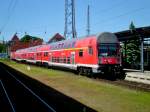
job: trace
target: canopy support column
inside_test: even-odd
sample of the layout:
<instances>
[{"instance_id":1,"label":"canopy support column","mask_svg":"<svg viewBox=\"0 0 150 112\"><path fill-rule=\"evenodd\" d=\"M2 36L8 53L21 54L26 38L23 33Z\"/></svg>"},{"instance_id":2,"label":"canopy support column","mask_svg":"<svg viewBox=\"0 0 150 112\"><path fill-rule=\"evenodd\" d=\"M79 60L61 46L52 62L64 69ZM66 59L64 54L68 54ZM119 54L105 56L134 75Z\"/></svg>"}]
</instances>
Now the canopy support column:
<instances>
[{"instance_id":1,"label":"canopy support column","mask_svg":"<svg viewBox=\"0 0 150 112\"><path fill-rule=\"evenodd\" d=\"M141 67L141 72L145 73L144 72L144 43L142 35L140 38L141 42L141 54L140 52L141 56L140 54L141 60L141 64L139 65L141 65L140 69Z\"/></svg>"}]
</instances>

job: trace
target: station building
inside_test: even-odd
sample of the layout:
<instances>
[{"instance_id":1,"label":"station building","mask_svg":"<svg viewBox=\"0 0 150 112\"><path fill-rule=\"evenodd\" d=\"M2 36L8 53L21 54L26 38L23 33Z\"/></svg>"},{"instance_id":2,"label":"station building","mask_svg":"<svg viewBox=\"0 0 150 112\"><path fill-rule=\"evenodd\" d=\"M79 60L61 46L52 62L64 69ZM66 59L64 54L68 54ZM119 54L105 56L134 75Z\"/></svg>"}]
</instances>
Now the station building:
<instances>
[{"instance_id":1,"label":"station building","mask_svg":"<svg viewBox=\"0 0 150 112\"><path fill-rule=\"evenodd\" d=\"M14 34L11 40L8 42L9 46L9 51L11 52L16 51L16 50L30 47L40 45L42 45L43 41L42 39L32 40L31 40L28 42L21 42L18 36L16 35L18 34Z\"/></svg>"}]
</instances>

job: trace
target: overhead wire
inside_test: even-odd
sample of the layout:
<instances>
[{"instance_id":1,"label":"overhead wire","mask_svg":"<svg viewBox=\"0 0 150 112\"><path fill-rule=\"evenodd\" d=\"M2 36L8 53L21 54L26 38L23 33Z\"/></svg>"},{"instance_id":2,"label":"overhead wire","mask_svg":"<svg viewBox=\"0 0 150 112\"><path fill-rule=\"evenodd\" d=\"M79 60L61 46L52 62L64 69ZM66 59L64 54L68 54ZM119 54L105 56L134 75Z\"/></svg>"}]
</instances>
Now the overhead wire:
<instances>
[{"instance_id":1,"label":"overhead wire","mask_svg":"<svg viewBox=\"0 0 150 112\"><path fill-rule=\"evenodd\" d=\"M102 9L99 11L95 13L102 13L100 14L108 12L117 7L118 8L117 6L121 6L122 3L124 6L125 3L124 2L126 1L126 4L128 0L122 0L121 1L114 4L107 8ZM87 4L90 5L92 3L90 2L92 1L88 0ZM82 28L81 27L81 29L82 29Z\"/></svg>"},{"instance_id":2,"label":"overhead wire","mask_svg":"<svg viewBox=\"0 0 150 112\"><path fill-rule=\"evenodd\" d=\"M140 7L142 8L136 8L138 9L131 10L119 15L110 17L110 18L102 20L94 24L95 25L96 25L101 22L103 24L106 22L110 21L114 21L114 20L124 16L126 16L130 14L138 12L145 9L145 7Z\"/></svg>"},{"instance_id":3,"label":"overhead wire","mask_svg":"<svg viewBox=\"0 0 150 112\"><path fill-rule=\"evenodd\" d=\"M119 19L124 16L126 16L133 13L140 12L142 10L146 9L146 7L143 7L139 8L125 12L125 13L115 16L113 16L107 19L104 19L100 21L93 24L95 26L99 25L99 23L104 24L105 24L110 21L115 21L113 20ZM77 30L83 29L83 27L79 29Z\"/></svg>"},{"instance_id":4,"label":"overhead wire","mask_svg":"<svg viewBox=\"0 0 150 112\"><path fill-rule=\"evenodd\" d=\"M8 13L9 13L12 6L14 0L10 0L10 2L8 6Z\"/></svg>"},{"instance_id":5,"label":"overhead wire","mask_svg":"<svg viewBox=\"0 0 150 112\"><path fill-rule=\"evenodd\" d=\"M107 8L102 9L100 11L98 11L98 13L105 13L112 10L113 9L117 7L118 8L118 6L124 5L124 4L127 3L128 0L122 0L120 2L118 2ZM126 2L125 1L126 1ZM125 3L124 2L125 2Z\"/></svg>"},{"instance_id":6,"label":"overhead wire","mask_svg":"<svg viewBox=\"0 0 150 112\"><path fill-rule=\"evenodd\" d=\"M6 27L7 26L10 19L11 18L16 6L18 0L11 0L8 6L7 14L8 12L8 14L4 22L4 23L0 29L1 34Z\"/></svg>"}]
</instances>

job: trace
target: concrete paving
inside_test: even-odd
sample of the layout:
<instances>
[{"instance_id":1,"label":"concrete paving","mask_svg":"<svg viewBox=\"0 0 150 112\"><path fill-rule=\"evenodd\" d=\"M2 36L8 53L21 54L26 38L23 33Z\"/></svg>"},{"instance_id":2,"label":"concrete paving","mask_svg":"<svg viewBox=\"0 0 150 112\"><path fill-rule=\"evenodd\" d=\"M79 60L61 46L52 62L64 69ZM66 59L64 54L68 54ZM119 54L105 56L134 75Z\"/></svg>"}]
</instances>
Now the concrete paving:
<instances>
[{"instance_id":1,"label":"concrete paving","mask_svg":"<svg viewBox=\"0 0 150 112\"><path fill-rule=\"evenodd\" d=\"M138 82L146 84L150 84L150 71L144 71L144 73L143 73L139 70L129 69L125 69L127 75L126 76L125 80L136 82Z\"/></svg>"}]
</instances>

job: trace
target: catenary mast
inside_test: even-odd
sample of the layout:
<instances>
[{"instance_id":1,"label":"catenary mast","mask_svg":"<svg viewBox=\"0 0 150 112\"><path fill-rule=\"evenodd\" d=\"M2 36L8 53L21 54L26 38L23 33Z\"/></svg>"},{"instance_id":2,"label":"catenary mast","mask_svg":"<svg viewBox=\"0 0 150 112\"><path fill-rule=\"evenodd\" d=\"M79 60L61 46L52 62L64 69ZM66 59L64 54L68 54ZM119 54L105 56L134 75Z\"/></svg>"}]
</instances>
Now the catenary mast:
<instances>
[{"instance_id":1,"label":"catenary mast","mask_svg":"<svg viewBox=\"0 0 150 112\"><path fill-rule=\"evenodd\" d=\"M75 0L65 0L65 22L64 37L67 39L72 38L76 38L77 37L75 25Z\"/></svg>"},{"instance_id":2,"label":"catenary mast","mask_svg":"<svg viewBox=\"0 0 150 112\"><path fill-rule=\"evenodd\" d=\"M90 34L90 6L88 4L87 13L87 27L86 32L87 30L87 36L91 35Z\"/></svg>"}]
</instances>

